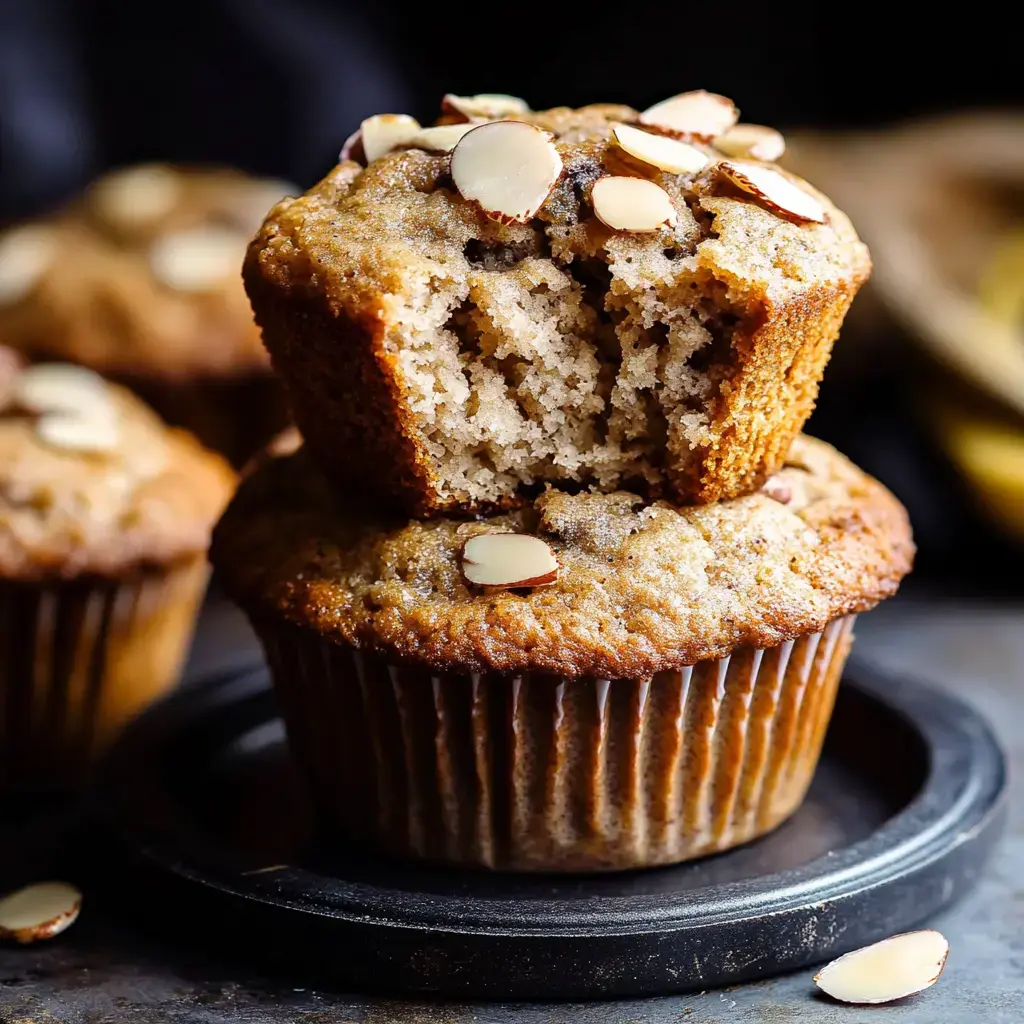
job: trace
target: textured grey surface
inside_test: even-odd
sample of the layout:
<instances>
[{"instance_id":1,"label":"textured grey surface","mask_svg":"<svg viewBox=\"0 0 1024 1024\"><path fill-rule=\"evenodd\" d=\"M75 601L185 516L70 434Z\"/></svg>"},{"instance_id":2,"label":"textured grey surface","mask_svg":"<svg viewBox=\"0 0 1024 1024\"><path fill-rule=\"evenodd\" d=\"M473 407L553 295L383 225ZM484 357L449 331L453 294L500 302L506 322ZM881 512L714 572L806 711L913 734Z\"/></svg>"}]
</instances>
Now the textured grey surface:
<instances>
[{"instance_id":1,"label":"textured grey surface","mask_svg":"<svg viewBox=\"0 0 1024 1024\"><path fill-rule=\"evenodd\" d=\"M755 985L685 997L600 1004L508 1007L433 1005L351 997L243 976L244 971L146 945L142 938L89 918L87 909L76 928L48 947L0 950L0 1021L75 1024L170 1022L270 1024L289 1021L323 1024L418 1022L425 1024L539 1024L601 1021L610 1024L784 1024L849 1022L915 1024L1020 1024L1024 1011L1024 792L1013 786L1008 832L981 883L963 902L934 922L951 940L948 969L933 990L895 1005L875 1008L839 1007L816 996L808 973ZM1010 754L1012 769L1024 769L1024 604L989 605L908 595L859 620L857 652L860 658L885 670L917 676L947 687L974 704L989 718ZM209 619L196 654L208 669L240 627L229 615Z\"/></svg>"}]
</instances>

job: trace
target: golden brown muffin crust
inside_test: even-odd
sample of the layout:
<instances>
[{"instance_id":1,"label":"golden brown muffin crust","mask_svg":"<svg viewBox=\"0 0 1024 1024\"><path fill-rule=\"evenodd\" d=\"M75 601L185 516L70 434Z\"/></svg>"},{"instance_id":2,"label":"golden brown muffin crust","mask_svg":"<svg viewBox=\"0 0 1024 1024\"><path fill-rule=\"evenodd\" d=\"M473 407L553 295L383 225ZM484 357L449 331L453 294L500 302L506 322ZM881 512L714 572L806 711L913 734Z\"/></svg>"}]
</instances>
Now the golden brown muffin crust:
<instances>
[{"instance_id":1,"label":"golden brown muffin crust","mask_svg":"<svg viewBox=\"0 0 1024 1024\"><path fill-rule=\"evenodd\" d=\"M231 595L255 618L281 616L338 642L381 652L386 658L436 669L550 672L571 676L635 678L726 654L742 644L765 648L822 627L839 616L866 610L893 593L911 565L914 550L905 510L888 491L823 442L800 437L776 481L792 493L786 505L762 492L716 505L678 508L663 502L648 504L632 493L567 493L550 488L527 507L483 520L381 521L372 508L337 496L312 467L305 451L270 461L244 483L214 533L212 559ZM488 531L531 533L543 538L556 553L561 568L556 584L527 591L482 592L464 581L459 563L466 539Z\"/></svg>"},{"instance_id":2,"label":"golden brown muffin crust","mask_svg":"<svg viewBox=\"0 0 1024 1024\"><path fill-rule=\"evenodd\" d=\"M269 371L267 358L239 277L246 245L270 208L288 188L287 183L253 178L231 169L193 169L154 164L113 172L96 181L77 201L51 218L0 234L0 340L34 359L72 360L114 376L154 377L166 380Z\"/></svg>"},{"instance_id":3,"label":"golden brown muffin crust","mask_svg":"<svg viewBox=\"0 0 1024 1024\"><path fill-rule=\"evenodd\" d=\"M126 576L138 568L163 565L201 553L207 547L211 526L232 493L236 477L223 459L201 447L189 434L165 427L156 416L124 388L106 385L117 419L117 444L106 452L74 451L43 442L37 428L39 418L5 402L0 411L0 576L8 580L66 579L83 575ZM0 369L0 394L10 394L15 366L6 356Z\"/></svg>"},{"instance_id":4,"label":"golden brown muffin crust","mask_svg":"<svg viewBox=\"0 0 1024 1024\"><path fill-rule=\"evenodd\" d=\"M569 480L687 501L709 502L751 491L775 469L814 405L818 381L847 307L871 269L868 254L845 216L805 182L800 186L824 204L826 224L795 223L771 212L714 170L722 155L703 145L711 164L697 175L663 173L628 156L611 141L611 124L638 118L629 107L601 105L530 113L522 118L555 133L564 172L533 221L499 225L459 195L448 172L449 156L410 149L383 156L366 167L344 161L306 195L277 205L250 248L242 275L276 367L291 395L297 421L322 467L335 478L366 477L378 493L416 515L506 507L522 502L522 485ZM664 188L677 214L677 224L649 234L610 231L595 216L590 202L593 184L603 173L645 177Z\"/></svg>"}]
</instances>

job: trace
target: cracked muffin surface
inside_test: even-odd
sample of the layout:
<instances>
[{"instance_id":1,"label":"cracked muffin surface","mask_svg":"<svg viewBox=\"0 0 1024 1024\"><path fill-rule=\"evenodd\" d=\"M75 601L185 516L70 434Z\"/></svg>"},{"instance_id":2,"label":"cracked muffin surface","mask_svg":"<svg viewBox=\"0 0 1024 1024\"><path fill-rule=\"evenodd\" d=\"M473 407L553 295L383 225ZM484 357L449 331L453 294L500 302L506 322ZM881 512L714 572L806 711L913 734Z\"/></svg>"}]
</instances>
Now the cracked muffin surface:
<instances>
[{"instance_id":1,"label":"cracked muffin surface","mask_svg":"<svg viewBox=\"0 0 1024 1024\"><path fill-rule=\"evenodd\" d=\"M711 502L755 490L779 465L813 407L817 386L849 303L871 269L867 252L846 217L804 182L777 171L822 205L824 223L795 222L736 186L719 165L727 158L707 143L695 143L708 165L697 173L669 174L626 153L613 139L615 123L637 124L639 114L628 107L601 105L515 115L551 133L563 170L536 214L524 223L499 223L459 193L450 173L451 156L410 146L381 156L365 167L346 159L304 196L276 205L249 250L243 274L258 322L308 444L324 471L340 482L357 478L406 512L423 515L513 507L528 501L544 483L571 482L691 503ZM664 189L675 213L674 222L644 233L612 230L595 216L591 198L595 182L610 175L646 178Z\"/></svg>"},{"instance_id":2,"label":"cracked muffin surface","mask_svg":"<svg viewBox=\"0 0 1024 1024\"><path fill-rule=\"evenodd\" d=\"M283 620L311 629L328 641L382 654L386 659L441 671L549 672L565 676L636 678L725 655L741 645L764 648L822 628L838 617L867 610L893 593L910 567L914 550L905 510L885 488L826 444L800 436L770 490L712 505L679 508L627 492L571 494L551 487L525 507L479 520L382 518L375 502L337 493L311 464L308 450L268 459L245 481L215 530L211 558L228 593L255 619ZM558 580L549 586L489 593L467 583L460 564L466 541L495 531L527 534L544 539L558 559Z\"/></svg>"}]
</instances>

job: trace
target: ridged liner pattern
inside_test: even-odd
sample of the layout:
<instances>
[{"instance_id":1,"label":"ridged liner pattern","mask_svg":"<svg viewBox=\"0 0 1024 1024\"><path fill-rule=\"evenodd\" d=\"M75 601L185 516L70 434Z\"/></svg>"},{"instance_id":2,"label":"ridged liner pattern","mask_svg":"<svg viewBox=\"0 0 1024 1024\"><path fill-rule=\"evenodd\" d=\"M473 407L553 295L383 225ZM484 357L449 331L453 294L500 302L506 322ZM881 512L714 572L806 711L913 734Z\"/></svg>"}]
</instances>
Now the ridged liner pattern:
<instances>
[{"instance_id":1,"label":"ridged liner pattern","mask_svg":"<svg viewBox=\"0 0 1024 1024\"><path fill-rule=\"evenodd\" d=\"M325 641L312 632L280 623L254 622L264 643L288 730L293 757L308 780L325 827L397 854L435 861L508 870L596 871L668 864L733 847L774 829L800 805L813 775L852 638L853 616L833 621L826 629L767 650L738 649L729 657L663 673L646 680L563 679L549 675L433 675Z\"/></svg>"},{"instance_id":2,"label":"ridged liner pattern","mask_svg":"<svg viewBox=\"0 0 1024 1024\"><path fill-rule=\"evenodd\" d=\"M86 780L89 767L129 719L176 684L208 575L205 558L199 557L164 570L153 570L126 580L92 578L50 583L0 582L0 788L39 789L77 788Z\"/></svg>"}]
</instances>

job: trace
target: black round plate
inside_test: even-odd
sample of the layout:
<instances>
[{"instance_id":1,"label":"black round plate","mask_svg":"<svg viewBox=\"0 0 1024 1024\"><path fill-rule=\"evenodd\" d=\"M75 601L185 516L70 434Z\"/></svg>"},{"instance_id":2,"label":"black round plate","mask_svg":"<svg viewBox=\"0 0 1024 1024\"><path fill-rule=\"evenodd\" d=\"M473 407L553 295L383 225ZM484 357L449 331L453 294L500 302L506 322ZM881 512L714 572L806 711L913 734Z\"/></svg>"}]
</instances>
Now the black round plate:
<instances>
[{"instance_id":1,"label":"black round plate","mask_svg":"<svg viewBox=\"0 0 1024 1024\"><path fill-rule=\"evenodd\" d=\"M229 928L234 943L247 939L283 966L359 987L482 998L575 998L672 992L735 983L806 966L915 925L957 897L973 882L1004 821L1005 764L985 722L960 701L912 681L884 678L861 667L844 681L818 773L803 807L771 836L728 853L671 868L591 876L500 875L393 862L358 850L318 850L302 795L287 763L283 733L264 670L236 674L191 687L145 715L115 752L101 791L104 811L146 862L164 869L216 901L201 926Z\"/></svg>"}]
</instances>

